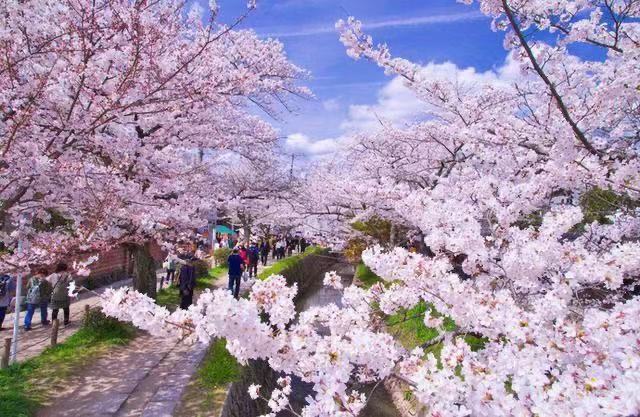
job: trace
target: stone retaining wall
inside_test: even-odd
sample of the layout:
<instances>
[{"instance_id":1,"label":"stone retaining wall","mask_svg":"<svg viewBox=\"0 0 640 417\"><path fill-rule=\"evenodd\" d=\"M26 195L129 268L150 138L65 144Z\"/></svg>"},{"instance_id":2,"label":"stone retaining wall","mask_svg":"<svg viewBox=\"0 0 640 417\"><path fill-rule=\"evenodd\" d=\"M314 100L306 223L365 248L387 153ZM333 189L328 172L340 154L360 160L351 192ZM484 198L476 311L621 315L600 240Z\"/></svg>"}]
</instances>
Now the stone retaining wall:
<instances>
[{"instance_id":1,"label":"stone retaining wall","mask_svg":"<svg viewBox=\"0 0 640 417\"><path fill-rule=\"evenodd\" d=\"M410 391L410 387L406 384L394 378L389 378L384 382L384 386L391 397L396 408L402 417L424 417L428 414L426 408L422 405L412 396L406 394Z\"/></svg>"},{"instance_id":2,"label":"stone retaining wall","mask_svg":"<svg viewBox=\"0 0 640 417\"><path fill-rule=\"evenodd\" d=\"M277 386L278 374L271 369L265 361L251 361L245 368L241 380L230 385L220 417L250 417L268 414L270 410L263 401L253 401L246 392L250 384L258 384L262 386L261 391L265 393L271 393ZM331 265L337 262L337 258L326 254L313 254L304 257L291 267L282 272L289 285L298 284L298 295L297 300L304 296L305 292L311 287L315 280L322 279L324 272Z\"/></svg>"}]
</instances>

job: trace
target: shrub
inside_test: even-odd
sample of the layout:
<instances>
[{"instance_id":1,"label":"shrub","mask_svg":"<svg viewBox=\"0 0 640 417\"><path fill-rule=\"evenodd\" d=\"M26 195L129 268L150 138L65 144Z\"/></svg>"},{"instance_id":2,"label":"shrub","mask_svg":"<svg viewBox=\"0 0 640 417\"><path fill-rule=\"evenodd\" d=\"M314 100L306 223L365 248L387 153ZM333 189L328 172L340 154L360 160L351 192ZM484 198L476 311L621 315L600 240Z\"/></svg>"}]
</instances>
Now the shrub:
<instances>
[{"instance_id":1,"label":"shrub","mask_svg":"<svg viewBox=\"0 0 640 417\"><path fill-rule=\"evenodd\" d=\"M203 260L197 260L192 263L194 267L195 271L195 275L196 277L200 277L207 276L209 272L209 266L207 262Z\"/></svg>"},{"instance_id":2,"label":"shrub","mask_svg":"<svg viewBox=\"0 0 640 417\"><path fill-rule=\"evenodd\" d=\"M345 247L344 254L346 258L349 262L356 263L360 263L362 253L368 246L367 242L361 238L352 238L347 242Z\"/></svg>"},{"instance_id":3,"label":"shrub","mask_svg":"<svg viewBox=\"0 0 640 417\"><path fill-rule=\"evenodd\" d=\"M367 288L367 289L379 282L382 282L382 279L373 272L372 270L362 263L357 266L355 273L355 278L359 280L362 287Z\"/></svg>"},{"instance_id":4,"label":"shrub","mask_svg":"<svg viewBox=\"0 0 640 417\"><path fill-rule=\"evenodd\" d=\"M284 271L295 266L305 257L313 255L319 255L328 253L328 249L317 246L308 246L304 253L288 257L278 261L266 268L258 275L258 279L263 280L267 279L270 275L278 275L283 274Z\"/></svg>"},{"instance_id":5,"label":"shrub","mask_svg":"<svg viewBox=\"0 0 640 417\"><path fill-rule=\"evenodd\" d=\"M213 255L215 263L216 266L220 266L227 267L227 259L230 255L232 251L230 248L219 248L214 250Z\"/></svg>"}]
</instances>

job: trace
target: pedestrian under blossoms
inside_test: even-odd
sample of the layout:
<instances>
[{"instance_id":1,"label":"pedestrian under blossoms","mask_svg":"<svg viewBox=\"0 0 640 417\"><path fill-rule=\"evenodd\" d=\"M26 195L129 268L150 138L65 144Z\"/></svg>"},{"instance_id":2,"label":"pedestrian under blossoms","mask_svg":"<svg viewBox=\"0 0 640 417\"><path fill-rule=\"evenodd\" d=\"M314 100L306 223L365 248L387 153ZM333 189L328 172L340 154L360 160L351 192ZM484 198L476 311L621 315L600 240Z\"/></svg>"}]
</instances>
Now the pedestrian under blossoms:
<instances>
[{"instance_id":1,"label":"pedestrian under blossoms","mask_svg":"<svg viewBox=\"0 0 640 417\"><path fill-rule=\"evenodd\" d=\"M277 244L278 240L276 238L272 238L270 242L270 246L272 251L272 259L275 260L276 260L278 256L277 249Z\"/></svg>"},{"instance_id":2,"label":"pedestrian under blossoms","mask_svg":"<svg viewBox=\"0 0 640 417\"><path fill-rule=\"evenodd\" d=\"M231 255L227 259L229 275L229 283L228 287L236 299L240 298L239 297L240 284L242 275L245 268L245 264L244 261L240 255L238 249L234 249Z\"/></svg>"},{"instance_id":3,"label":"pedestrian under blossoms","mask_svg":"<svg viewBox=\"0 0 640 417\"><path fill-rule=\"evenodd\" d=\"M14 278L8 275L0 276L0 330L5 329L2 327L5 316L8 310L15 295L16 287L16 283Z\"/></svg>"},{"instance_id":4,"label":"pedestrian under blossoms","mask_svg":"<svg viewBox=\"0 0 640 417\"><path fill-rule=\"evenodd\" d=\"M59 310L62 309L64 317L64 325L67 326L70 322L70 298L68 294L68 286L71 280L70 274L68 272L68 267L66 263L59 263L56 267L55 273L51 275L48 279L53 288L51 298L52 319L57 320Z\"/></svg>"},{"instance_id":5,"label":"pedestrian under blossoms","mask_svg":"<svg viewBox=\"0 0 640 417\"><path fill-rule=\"evenodd\" d=\"M27 331L31 330L32 320L36 309L40 310L41 325L45 326L49 324L48 315L48 303L52 293L51 284L45 279L49 272L45 269L38 269L30 279L27 285L27 290L26 299L27 309L24 320L24 330Z\"/></svg>"},{"instance_id":6,"label":"pedestrian under blossoms","mask_svg":"<svg viewBox=\"0 0 640 417\"><path fill-rule=\"evenodd\" d=\"M239 249L239 254L242 259L245 266L248 266L249 262L248 261L248 257L247 250L244 245L241 245Z\"/></svg>"},{"instance_id":7,"label":"pedestrian under blossoms","mask_svg":"<svg viewBox=\"0 0 640 417\"><path fill-rule=\"evenodd\" d=\"M287 256L292 256L294 249L295 248L297 244L295 239L292 238L287 240Z\"/></svg>"},{"instance_id":8,"label":"pedestrian under blossoms","mask_svg":"<svg viewBox=\"0 0 640 417\"><path fill-rule=\"evenodd\" d=\"M286 244L283 239L279 239L276 243L275 247L276 249L276 259L279 260L283 259L284 257L285 246Z\"/></svg>"},{"instance_id":9,"label":"pedestrian under blossoms","mask_svg":"<svg viewBox=\"0 0 640 417\"><path fill-rule=\"evenodd\" d=\"M172 285L174 283L176 272L177 263L176 261L176 257L174 254L170 253L165 260L164 265L166 270L166 280L168 285ZM162 288L165 280L165 277L162 277L161 280L160 288Z\"/></svg>"},{"instance_id":10,"label":"pedestrian under blossoms","mask_svg":"<svg viewBox=\"0 0 640 417\"><path fill-rule=\"evenodd\" d=\"M269 240L265 240L261 242L259 250L260 250L260 259L262 263L263 266L266 266L268 258L269 253L271 248L270 249Z\"/></svg>"},{"instance_id":11,"label":"pedestrian under blossoms","mask_svg":"<svg viewBox=\"0 0 640 417\"><path fill-rule=\"evenodd\" d=\"M252 242L247 252L248 267L249 277L257 277L257 268L260 257L260 252L255 242Z\"/></svg>"},{"instance_id":12,"label":"pedestrian under blossoms","mask_svg":"<svg viewBox=\"0 0 640 417\"><path fill-rule=\"evenodd\" d=\"M182 267L181 265L178 281L178 285L181 299L180 306L181 309L188 309L189 306L193 304L193 298L196 282L195 269L193 265L194 257L191 255L186 255L182 257Z\"/></svg>"}]
</instances>

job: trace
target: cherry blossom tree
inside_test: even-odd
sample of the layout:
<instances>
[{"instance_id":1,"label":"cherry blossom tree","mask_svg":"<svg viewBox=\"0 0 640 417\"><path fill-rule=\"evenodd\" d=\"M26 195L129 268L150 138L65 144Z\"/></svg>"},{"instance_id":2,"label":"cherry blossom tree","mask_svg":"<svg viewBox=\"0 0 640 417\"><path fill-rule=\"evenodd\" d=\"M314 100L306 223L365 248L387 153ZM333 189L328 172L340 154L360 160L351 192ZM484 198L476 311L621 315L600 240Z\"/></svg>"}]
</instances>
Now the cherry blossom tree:
<instances>
[{"instance_id":1,"label":"cherry blossom tree","mask_svg":"<svg viewBox=\"0 0 640 417\"><path fill-rule=\"evenodd\" d=\"M640 414L640 338L638 281L640 276L639 74L637 70L640 2L633 0L478 0L481 11L493 19L493 29L505 32L505 45L520 67L520 77L509 82L466 86L454 80L427 78L419 65L392 56L387 45L375 45L354 17L337 23L341 39L353 59L369 59L390 74L399 75L425 104L426 120L409 126L387 126L379 132L356 137L352 150L361 156L321 168L313 184L330 203L317 196L304 213L333 214L335 220L349 220L372 209L420 230L432 256L374 246L363 253L363 261L384 281L367 290L343 285L338 275L330 272L323 282L343 291L341 307L333 304L296 314L294 304L297 288L278 275L254 285L249 298L236 301L224 290L206 293L191 309L170 314L137 293L121 289L110 293L103 306L108 313L158 334L178 336L185 331L202 340L225 336L229 351L240 360L265 359L273 369L312 384L316 395L309 397L300 416L356 416L364 409L369 393L353 389L353 382L403 381L430 416L632 416ZM409 352L394 340L383 318L420 303L430 306L420 317L439 336ZM284 378L272 394L255 385L248 391L253 399L268 399L273 415L288 406L289 382ZM592 62L569 53L575 43L604 50L606 58ZM595 198L606 207L596 221L589 216L587 202ZM481 348L473 348L464 341L471 334L482 340ZM542 31L556 35L552 43L537 34ZM456 323L445 327L442 314ZM438 344L439 355L429 349Z\"/></svg>"},{"instance_id":2,"label":"cherry blossom tree","mask_svg":"<svg viewBox=\"0 0 640 417\"><path fill-rule=\"evenodd\" d=\"M300 186L298 179L291 176L286 167L282 155L278 154L276 148L270 151L262 153L259 159L252 159L224 158L218 161L216 173L218 183L225 185L220 194L223 198L224 203L220 206L229 216L232 220L242 228L246 245L252 235L264 231L270 231L272 225L285 225L291 222L292 216L286 216L292 212L291 207L287 207L287 202Z\"/></svg>"},{"instance_id":3,"label":"cherry blossom tree","mask_svg":"<svg viewBox=\"0 0 640 417\"><path fill-rule=\"evenodd\" d=\"M188 9L186 1L70 0L4 1L2 8L0 83L0 153L0 220L3 248L0 263L3 270L23 269L31 263L48 263L77 254L99 251L122 242L139 244L203 224L206 212L219 200L210 176L212 168L202 154L233 153L249 159L273 145L278 137L272 127L249 109L257 106L273 115L289 96L307 96L307 91L295 84L305 73L288 62L279 41L258 39L254 33L235 28L256 5L250 2L246 13L229 26L216 22L216 2L206 14L197 4Z\"/></svg>"}]
</instances>

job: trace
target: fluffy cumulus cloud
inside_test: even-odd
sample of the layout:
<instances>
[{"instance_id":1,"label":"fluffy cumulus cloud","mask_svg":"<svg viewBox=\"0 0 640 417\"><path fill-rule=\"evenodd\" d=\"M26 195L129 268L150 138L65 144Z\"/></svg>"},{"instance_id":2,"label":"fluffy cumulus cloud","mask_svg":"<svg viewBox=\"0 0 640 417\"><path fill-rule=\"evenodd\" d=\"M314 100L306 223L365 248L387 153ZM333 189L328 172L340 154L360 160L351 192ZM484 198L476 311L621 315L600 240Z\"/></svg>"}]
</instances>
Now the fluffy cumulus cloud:
<instances>
[{"instance_id":1,"label":"fluffy cumulus cloud","mask_svg":"<svg viewBox=\"0 0 640 417\"><path fill-rule=\"evenodd\" d=\"M302 133L295 133L287 136L285 144L287 149L293 152L313 156L320 156L333 153L340 149L347 142L347 137L329 138L317 140L313 140L308 136Z\"/></svg>"},{"instance_id":2,"label":"fluffy cumulus cloud","mask_svg":"<svg viewBox=\"0 0 640 417\"><path fill-rule=\"evenodd\" d=\"M338 98L331 98L333 99L329 99L322 102L323 108L327 111L331 112L339 110L343 107L342 106Z\"/></svg>"},{"instance_id":3,"label":"fluffy cumulus cloud","mask_svg":"<svg viewBox=\"0 0 640 417\"><path fill-rule=\"evenodd\" d=\"M425 103L417 98L413 92L406 87L401 77L395 77L378 90L376 103L369 104L356 104L348 107L345 119L341 122L340 127L345 133L337 137L314 139L303 133L295 133L288 136L286 142L286 147L292 152L314 156L331 154L349 143L348 138L352 133L377 130L383 123L397 126L429 117L429 108ZM509 55L501 67L481 73L472 67L462 68L451 62L439 63L429 63L422 68L421 75L425 80L447 80L455 82L466 88L477 88L484 85L495 85L508 84L521 77L518 63ZM322 103L324 110L328 112L336 112L342 108L340 101L336 98L327 100Z\"/></svg>"},{"instance_id":4,"label":"fluffy cumulus cloud","mask_svg":"<svg viewBox=\"0 0 640 417\"><path fill-rule=\"evenodd\" d=\"M340 126L347 132L370 131L379 128L381 123L402 124L428 117L429 109L424 102L420 100L405 86L404 81L401 77L396 77L379 90L377 102L373 104L355 105L350 106L347 119ZM440 63L429 63L422 68L421 75L425 80L447 80L459 83L466 88L473 88L484 85L491 84L497 85L511 82L517 78L520 72L518 63L509 55L503 65L497 69L479 73L474 67L460 68L455 64L450 62Z\"/></svg>"}]
</instances>

